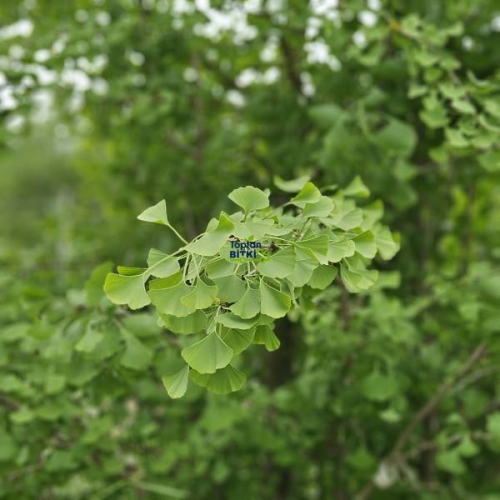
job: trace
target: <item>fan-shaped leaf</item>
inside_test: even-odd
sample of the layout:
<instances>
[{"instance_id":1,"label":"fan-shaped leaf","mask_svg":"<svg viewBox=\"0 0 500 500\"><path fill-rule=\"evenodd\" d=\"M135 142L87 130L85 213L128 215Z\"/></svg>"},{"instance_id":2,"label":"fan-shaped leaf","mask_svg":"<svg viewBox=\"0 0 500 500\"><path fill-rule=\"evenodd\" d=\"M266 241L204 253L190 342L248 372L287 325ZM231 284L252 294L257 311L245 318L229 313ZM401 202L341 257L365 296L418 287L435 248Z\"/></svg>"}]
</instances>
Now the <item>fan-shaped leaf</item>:
<instances>
[{"instance_id":1,"label":"fan-shaped leaf","mask_svg":"<svg viewBox=\"0 0 500 500\"><path fill-rule=\"evenodd\" d=\"M198 342L190 346L185 348L181 351L181 355L187 363L199 373L215 373L215 371L228 365L232 358L233 354L233 350L224 343L222 339L218 336L215 331Z\"/></svg>"}]
</instances>

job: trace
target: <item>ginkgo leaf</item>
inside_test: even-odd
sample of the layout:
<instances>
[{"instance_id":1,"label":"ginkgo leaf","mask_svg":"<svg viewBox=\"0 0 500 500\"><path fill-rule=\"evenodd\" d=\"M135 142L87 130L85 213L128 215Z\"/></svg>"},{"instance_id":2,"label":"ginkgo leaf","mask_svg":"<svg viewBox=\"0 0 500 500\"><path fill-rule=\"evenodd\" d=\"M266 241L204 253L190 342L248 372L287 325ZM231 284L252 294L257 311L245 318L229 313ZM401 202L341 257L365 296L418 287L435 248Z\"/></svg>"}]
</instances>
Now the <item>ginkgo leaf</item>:
<instances>
[{"instance_id":1,"label":"ginkgo leaf","mask_svg":"<svg viewBox=\"0 0 500 500\"><path fill-rule=\"evenodd\" d=\"M334 205L332 199L326 196L321 196L321 198L316 202L306 204L302 215L307 218L316 217L328 217L331 213L333 209Z\"/></svg>"},{"instance_id":2,"label":"ginkgo leaf","mask_svg":"<svg viewBox=\"0 0 500 500\"><path fill-rule=\"evenodd\" d=\"M244 319L238 316L233 313L224 313L226 314L221 314L215 317L215 321L228 328L238 329L242 330L246 330L252 328L257 322L259 318Z\"/></svg>"},{"instance_id":3,"label":"ginkgo leaf","mask_svg":"<svg viewBox=\"0 0 500 500\"><path fill-rule=\"evenodd\" d=\"M327 257L329 262L335 263L340 262L343 258L352 256L355 252L355 245L353 241L345 239L346 240L334 241L330 240L329 245Z\"/></svg>"},{"instance_id":4,"label":"ginkgo leaf","mask_svg":"<svg viewBox=\"0 0 500 500\"><path fill-rule=\"evenodd\" d=\"M202 310L198 310L184 317L179 317L162 314L160 315L165 325L165 327L175 333L182 334L194 334L206 329L208 321L208 317Z\"/></svg>"},{"instance_id":5,"label":"ginkgo leaf","mask_svg":"<svg viewBox=\"0 0 500 500\"><path fill-rule=\"evenodd\" d=\"M155 205L148 208L141 213L137 218L142 221L161 224L169 226L170 224L168 220L166 204L166 200L162 200Z\"/></svg>"},{"instance_id":6,"label":"ginkgo leaf","mask_svg":"<svg viewBox=\"0 0 500 500\"><path fill-rule=\"evenodd\" d=\"M207 284L200 278L198 278L193 290L188 294L181 298L181 303L192 310L203 309L209 307L214 301L217 295L218 290L217 286Z\"/></svg>"},{"instance_id":7,"label":"ginkgo leaf","mask_svg":"<svg viewBox=\"0 0 500 500\"><path fill-rule=\"evenodd\" d=\"M212 261L207 264L206 271L207 276L211 279L225 277L233 275L234 271L237 265L220 258L217 259Z\"/></svg>"},{"instance_id":8,"label":"ginkgo leaf","mask_svg":"<svg viewBox=\"0 0 500 500\"><path fill-rule=\"evenodd\" d=\"M109 273L106 278L104 286L104 291L109 299L116 304L126 304L132 309L138 309L148 305L151 301L145 289L145 283L147 279L146 275L123 276L123 275L113 273Z\"/></svg>"},{"instance_id":9,"label":"ginkgo leaf","mask_svg":"<svg viewBox=\"0 0 500 500\"><path fill-rule=\"evenodd\" d=\"M269 201L268 194L257 188L250 186L234 189L228 196L229 199L242 208L247 213L251 210L257 210L267 208L269 205Z\"/></svg>"},{"instance_id":10,"label":"ginkgo leaf","mask_svg":"<svg viewBox=\"0 0 500 500\"><path fill-rule=\"evenodd\" d=\"M274 278L283 278L291 274L295 267L295 253L293 247L290 246L277 252L269 257L266 261L257 264L257 271L264 276Z\"/></svg>"},{"instance_id":11,"label":"ginkgo leaf","mask_svg":"<svg viewBox=\"0 0 500 500\"><path fill-rule=\"evenodd\" d=\"M232 358L233 354L233 350L228 346L224 342L215 331L205 337L200 341L185 348L181 351L181 355L187 363L199 373L215 373L215 371L228 365Z\"/></svg>"},{"instance_id":12,"label":"ginkgo leaf","mask_svg":"<svg viewBox=\"0 0 500 500\"><path fill-rule=\"evenodd\" d=\"M152 281L150 283L148 294L153 304L157 309L159 313L182 317L186 316L192 313L192 309L187 307L181 303L181 298L185 296L191 292L191 288L185 284L182 278L182 274L180 272L173 276Z\"/></svg>"},{"instance_id":13,"label":"ginkgo leaf","mask_svg":"<svg viewBox=\"0 0 500 500\"><path fill-rule=\"evenodd\" d=\"M185 394L188 384L189 368L188 364L180 370L174 373L165 375L162 377L162 381L165 388L169 396L174 399L181 398Z\"/></svg>"},{"instance_id":14,"label":"ginkgo leaf","mask_svg":"<svg viewBox=\"0 0 500 500\"><path fill-rule=\"evenodd\" d=\"M328 235L324 234L323 235L313 238L306 240L297 241L295 244L298 248L314 257L316 259L322 264L328 264L328 258L329 240Z\"/></svg>"},{"instance_id":15,"label":"ginkgo leaf","mask_svg":"<svg viewBox=\"0 0 500 500\"><path fill-rule=\"evenodd\" d=\"M150 275L160 278L164 278L172 275L178 272L180 268L179 262L177 257L168 255L161 251L156 249L152 248L149 253L147 262L149 267L147 271Z\"/></svg>"},{"instance_id":16,"label":"ginkgo leaf","mask_svg":"<svg viewBox=\"0 0 500 500\"><path fill-rule=\"evenodd\" d=\"M83 336L75 346L75 350L81 352L89 353L95 350L96 346L101 342L103 338L103 334L96 330L96 329L89 325L85 332Z\"/></svg>"},{"instance_id":17,"label":"ginkgo leaf","mask_svg":"<svg viewBox=\"0 0 500 500\"><path fill-rule=\"evenodd\" d=\"M260 311L260 294L259 290L255 289L248 285L246 291L239 301L238 301L231 306L230 309L234 314L244 319L248 319L253 317L257 315Z\"/></svg>"},{"instance_id":18,"label":"ginkgo leaf","mask_svg":"<svg viewBox=\"0 0 500 500\"><path fill-rule=\"evenodd\" d=\"M350 184L343 191L345 196L360 197L366 198L370 195L370 191L362 181L360 177L356 176Z\"/></svg>"},{"instance_id":19,"label":"ginkgo leaf","mask_svg":"<svg viewBox=\"0 0 500 500\"><path fill-rule=\"evenodd\" d=\"M247 330L233 329L228 329L224 328L221 334L221 337L224 341L233 351L235 355L239 354L248 348L248 347L253 341L256 329L257 328L253 327Z\"/></svg>"},{"instance_id":20,"label":"ginkgo leaf","mask_svg":"<svg viewBox=\"0 0 500 500\"><path fill-rule=\"evenodd\" d=\"M207 231L201 238L186 245L186 250L192 253L204 256L212 256L216 255L225 243L232 232L234 228L234 224L226 214L221 213L217 227L211 231Z\"/></svg>"},{"instance_id":21,"label":"ginkgo leaf","mask_svg":"<svg viewBox=\"0 0 500 500\"><path fill-rule=\"evenodd\" d=\"M259 344L265 346L266 350L271 352L277 350L280 346L280 341L272 329L267 325L262 325L257 327L253 341L254 344Z\"/></svg>"},{"instance_id":22,"label":"ginkgo leaf","mask_svg":"<svg viewBox=\"0 0 500 500\"><path fill-rule=\"evenodd\" d=\"M312 275L314 270L320 265L317 260L308 253L307 253L297 248L295 250L295 256L296 262L294 270L286 279L295 287L301 287L305 285L310 279Z\"/></svg>"},{"instance_id":23,"label":"ginkgo leaf","mask_svg":"<svg viewBox=\"0 0 500 500\"><path fill-rule=\"evenodd\" d=\"M334 266L321 265L314 270L310 280L308 281L308 285L313 288L323 290L329 286L333 281L338 273L338 269Z\"/></svg>"},{"instance_id":24,"label":"ginkgo leaf","mask_svg":"<svg viewBox=\"0 0 500 500\"><path fill-rule=\"evenodd\" d=\"M219 278L213 278L214 283L218 286L218 293L217 295L222 302L226 302L231 303L238 301L242 297L246 290L245 282L235 275L228 276Z\"/></svg>"},{"instance_id":25,"label":"ginkgo leaf","mask_svg":"<svg viewBox=\"0 0 500 500\"><path fill-rule=\"evenodd\" d=\"M246 380L246 375L229 364L225 368L218 370L213 374L201 374L194 370L190 370L190 377L195 383L203 387L216 394L226 394L237 391L242 387Z\"/></svg>"},{"instance_id":26,"label":"ginkgo leaf","mask_svg":"<svg viewBox=\"0 0 500 500\"><path fill-rule=\"evenodd\" d=\"M126 349L120 363L124 366L136 370L142 370L147 368L152 360L153 352L147 347L134 335L124 329L123 334L125 337Z\"/></svg>"},{"instance_id":27,"label":"ginkgo leaf","mask_svg":"<svg viewBox=\"0 0 500 500\"><path fill-rule=\"evenodd\" d=\"M375 241L375 237L371 231L366 231L352 239L355 245L355 250L362 255L367 258L371 259L376 256L377 248Z\"/></svg>"},{"instance_id":28,"label":"ginkgo leaf","mask_svg":"<svg viewBox=\"0 0 500 500\"><path fill-rule=\"evenodd\" d=\"M260 283L261 303L261 312L264 314L273 318L279 318L285 316L291 307L291 301L290 296L269 286L263 279Z\"/></svg>"},{"instance_id":29,"label":"ginkgo leaf","mask_svg":"<svg viewBox=\"0 0 500 500\"><path fill-rule=\"evenodd\" d=\"M341 278L348 291L355 293L366 290L372 286L377 281L378 275L378 271L374 270L360 270L351 268L341 263Z\"/></svg>"},{"instance_id":30,"label":"ginkgo leaf","mask_svg":"<svg viewBox=\"0 0 500 500\"><path fill-rule=\"evenodd\" d=\"M394 255L398 252L400 247L399 240L399 234L395 234L393 235L389 229L383 226L376 234L375 239L376 246L381 256L384 260L388 260L394 257Z\"/></svg>"},{"instance_id":31,"label":"ginkgo leaf","mask_svg":"<svg viewBox=\"0 0 500 500\"><path fill-rule=\"evenodd\" d=\"M274 184L282 191L291 193L298 192L303 188L305 184L309 181L310 177L306 175L292 180L287 181L283 180L280 176L274 175L273 180Z\"/></svg>"},{"instance_id":32,"label":"ginkgo leaf","mask_svg":"<svg viewBox=\"0 0 500 500\"><path fill-rule=\"evenodd\" d=\"M309 203L315 203L319 201L322 195L318 188L311 182L307 182L300 191L289 203L303 208Z\"/></svg>"}]
</instances>

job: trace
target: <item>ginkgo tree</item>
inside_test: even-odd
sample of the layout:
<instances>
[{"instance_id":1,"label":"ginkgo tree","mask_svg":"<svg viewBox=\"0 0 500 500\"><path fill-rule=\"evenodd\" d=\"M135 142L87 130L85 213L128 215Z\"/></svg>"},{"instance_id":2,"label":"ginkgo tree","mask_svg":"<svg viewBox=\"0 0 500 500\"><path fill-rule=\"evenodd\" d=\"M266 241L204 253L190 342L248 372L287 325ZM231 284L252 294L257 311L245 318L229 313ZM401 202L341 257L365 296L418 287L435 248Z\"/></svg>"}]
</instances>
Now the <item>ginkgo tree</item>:
<instances>
[{"instance_id":1,"label":"ginkgo tree","mask_svg":"<svg viewBox=\"0 0 500 500\"><path fill-rule=\"evenodd\" d=\"M269 204L270 193L248 185L234 190L228 196L241 210L228 214L224 212L210 220L205 231L189 242L169 223L165 199L138 215L138 220L165 225L174 232L184 245L170 255L154 248L150 250L146 268L118 266L117 273L108 273L103 289L112 302L138 309L152 304L157 311L159 324L173 333L192 336L192 341L181 350L183 366L162 378L165 388L172 398L182 397L187 390L189 378L195 383L215 393L223 394L239 390L247 378L238 367L240 363L238 356L253 344L262 344L269 351L276 350L281 344L274 332L275 322L290 313L296 314L314 307L314 298L333 283L337 276L349 292L356 293L369 289L377 281L378 271L368 267L377 254L383 259L391 259L399 249L399 237L379 222L383 213L382 203L376 201L359 208L353 198L368 198L369 190L357 176L345 190L330 186L321 190L305 176L292 181L275 178L277 187L293 196L287 203L274 207ZM256 256L234 258L230 252L234 241L261 243Z\"/></svg>"}]
</instances>

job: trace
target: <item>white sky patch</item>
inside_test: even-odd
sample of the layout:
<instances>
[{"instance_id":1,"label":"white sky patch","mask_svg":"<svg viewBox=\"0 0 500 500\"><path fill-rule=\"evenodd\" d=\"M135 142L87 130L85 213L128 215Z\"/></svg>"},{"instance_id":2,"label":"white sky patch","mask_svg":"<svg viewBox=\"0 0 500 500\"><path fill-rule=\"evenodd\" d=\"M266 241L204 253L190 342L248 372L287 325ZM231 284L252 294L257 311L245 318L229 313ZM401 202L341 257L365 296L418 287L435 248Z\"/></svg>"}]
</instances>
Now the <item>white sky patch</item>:
<instances>
[{"instance_id":1,"label":"white sky patch","mask_svg":"<svg viewBox=\"0 0 500 500\"><path fill-rule=\"evenodd\" d=\"M359 47L362 48L366 47L368 43L365 34L361 31L357 30L359 31L354 32L353 36L352 37L354 44Z\"/></svg>"},{"instance_id":2,"label":"white sky patch","mask_svg":"<svg viewBox=\"0 0 500 500\"><path fill-rule=\"evenodd\" d=\"M6 128L10 131L14 133L18 133L21 132L26 120L25 119L22 115L15 113L14 113L6 117Z\"/></svg>"},{"instance_id":3,"label":"white sky patch","mask_svg":"<svg viewBox=\"0 0 500 500\"><path fill-rule=\"evenodd\" d=\"M472 38L468 36L464 36L462 39L462 45L464 48L464 49L469 51L472 50L473 46L474 46L474 42Z\"/></svg>"},{"instance_id":4,"label":"white sky patch","mask_svg":"<svg viewBox=\"0 0 500 500\"><path fill-rule=\"evenodd\" d=\"M22 19L14 23L4 27L0 29L0 40L6 40L18 37L22 37L26 38L31 36L34 26L33 22L29 19Z\"/></svg>"},{"instance_id":5,"label":"white sky patch","mask_svg":"<svg viewBox=\"0 0 500 500\"><path fill-rule=\"evenodd\" d=\"M16 98L14 97L13 88L10 86L5 86L0 89L0 111L4 111L11 110L16 108L18 103Z\"/></svg>"},{"instance_id":6,"label":"white sky patch","mask_svg":"<svg viewBox=\"0 0 500 500\"><path fill-rule=\"evenodd\" d=\"M247 87L252 84L257 82L259 77L259 73L255 69L251 68L247 68L241 72L236 78L236 83L238 87L243 88Z\"/></svg>"},{"instance_id":7,"label":"white sky patch","mask_svg":"<svg viewBox=\"0 0 500 500\"><path fill-rule=\"evenodd\" d=\"M367 4L370 9L376 11L380 10L381 8L381 4L380 0L368 0Z\"/></svg>"},{"instance_id":8,"label":"white sky patch","mask_svg":"<svg viewBox=\"0 0 500 500\"><path fill-rule=\"evenodd\" d=\"M107 81L102 78L96 78L92 80L91 88L92 92L96 94L96 95L103 96L107 94L109 90L109 85Z\"/></svg>"},{"instance_id":9,"label":"white sky patch","mask_svg":"<svg viewBox=\"0 0 500 500\"><path fill-rule=\"evenodd\" d=\"M259 55L262 62L270 63L276 60L278 56L278 41L277 37L273 36L268 38L264 46Z\"/></svg>"},{"instance_id":10,"label":"white sky patch","mask_svg":"<svg viewBox=\"0 0 500 500\"><path fill-rule=\"evenodd\" d=\"M266 5L268 13L275 13L280 11L283 10L284 6L284 0L268 0Z\"/></svg>"},{"instance_id":11,"label":"white sky patch","mask_svg":"<svg viewBox=\"0 0 500 500\"><path fill-rule=\"evenodd\" d=\"M198 80L199 76L198 72L195 68L191 67L186 67L183 73L183 76L184 80L190 83L196 82Z\"/></svg>"},{"instance_id":12,"label":"white sky patch","mask_svg":"<svg viewBox=\"0 0 500 500\"><path fill-rule=\"evenodd\" d=\"M274 83L280 79L281 73L280 69L274 66L267 69L262 76L262 82L269 85Z\"/></svg>"},{"instance_id":13,"label":"white sky patch","mask_svg":"<svg viewBox=\"0 0 500 500\"><path fill-rule=\"evenodd\" d=\"M225 96L228 102L234 106L237 107L242 107L245 105L246 101L244 96L237 90L232 89L226 92Z\"/></svg>"},{"instance_id":14,"label":"white sky patch","mask_svg":"<svg viewBox=\"0 0 500 500\"><path fill-rule=\"evenodd\" d=\"M129 62L135 66L141 66L143 65L145 61L145 57L142 53L135 51L129 51L127 55Z\"/></svg>"},{"instance_id":15,"label":"white sky patch","mask_svg":"<svg viewBox=\"0 0 500 500\"><path fill-rule=\"evenodd\" d=\"M101 26L107 26L109 25L111 21L111 17L109 13L105 11L101 11L96 14L95 19L96 23Z\"/></svg>"},{"instance_id":16,"label":"white sky patch","mask_svg":"<svg viewBox=\"0 0 500 500\"><path fill-rule=\"evenodd\" d=\"M86 10L80 9L75 12L75 20L78 22L83 23L87 22L89 18L89 14Z\"/></svg>"},{"instance_id":17,"label":"white sky patch","mask_svg":"<svg viewBox=\"0 0 500 500\"><path fill-rule=\"evenodd\" d=\"M491 30L495 32L500 32L500 15L496 15L491 22Z\"/></svg>"},{"instance_id":18,"label":"white sky patch","mask_svg":"<svg viewBox=\"0 0 500 500\"><path fill-rule=\"evenodd\" d=\"M307 23L305 34L305 38L309 40L314 38L318 35L323 24L323 21L319 18L315 17L312 17L308 18Z\"/></svg>"},{"instance_id":19,"label":"white sky patch","mask_svg":"<svg viewBox=\"0 0 500 500\"><path fill-rule=\"evenodd\" d=\"M15 44L16 45L11 45L9 49L9 57L12 59L18 60L22 59L25 54L25 50L22 46Z\"/></svg>"},{"instance_id":20,"label":"white sky patch","mask_svg":"<svg viewBox=\"0 0 500 500\"><path fill-rule=\"evenodd\" d=\"M0 72L0 87L2 87L7 84L7 79L4 72Z\"/></svg>"},{"instance_id":21,"label":"white sky patch","mask_svg":"<svg viewBox=\"0 0 500 500\"><path fill-rule=\"evenodd\" d=\"M339 0L310 0L310 9L314 14L319 15L324 15L333 10L336 10L339 4Z\"/></svg>"},{"instance_id":22,"label":"white sky patch","mask_svg":"<svg viewBox=\"0 0 500 500\"><path fill-rule=\"evenodd\" d=\"M192 3L188 0L175 0L173 1L172 10L173 12L179 14L188 14L194 12L195 8L194 4Z\"/></svg>"},{"instance_id":23,"label":"white sky patch","mask_svg":"<svg viewBox=\"0 0 500 500\"><path fill-rule=\"evenodd\" d=\"M43 63L49 60L51 56L51 54L50 50L46 49L39 49L34 53L33 57L35 61L39 63Z\"/></svg>"},{"instance_id":24,"label":"white sky patch","mask_svg":"<svg viewBox=\"0 0 500 500\"><path fill-rule=\"evenodd\" d=\"M63 69L60 76L60 81L64 86L72 87L75 91L80 92L85 92L90 89L92 85L90 77L83 71L78 69Z\"/></svg>"},{"instance_id":25,"label":"white sky patch","mask_svg":"<svg viewBox=\"0 0 500 500\"><path fill-rule=\"evenodd\" d=\"M301 82L302 92L305 96L309 97L314 95L316 90L316 89L313 83L311 75L308 73L304 72L300 74Z\"/></svg>"},{"instance_id":26,"label":"white sky patch","mask_svg":"<svg viewBox=\"0 0 500 500\"><path fill-rule=\"evenodd\" d=\"M360 23L367 27L372 27L376 25L378 21L378 16L374 13L370 11L362 11L358 13L358 19Z\"/></svg>"},{"instance_id":27,"label":"white sky patch","mask_svg":"<svg viewBox=\"0 0 500 500\"><path fill-rule=\"evenodd\" d=\"M260 13L262 10L262 0L245 0L243 4L243 6L244 10L248 13L255 14Z\"/></svg>"}]
</instances>

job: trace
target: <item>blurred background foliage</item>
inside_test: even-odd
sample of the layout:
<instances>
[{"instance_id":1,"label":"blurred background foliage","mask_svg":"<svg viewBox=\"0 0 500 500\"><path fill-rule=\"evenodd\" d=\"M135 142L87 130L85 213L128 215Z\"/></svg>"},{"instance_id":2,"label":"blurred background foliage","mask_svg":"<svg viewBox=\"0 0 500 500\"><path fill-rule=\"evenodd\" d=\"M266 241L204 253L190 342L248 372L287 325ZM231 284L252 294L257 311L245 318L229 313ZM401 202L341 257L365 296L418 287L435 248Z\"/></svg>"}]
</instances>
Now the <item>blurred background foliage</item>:
<instances>
[{"instance_id":1,"label":"blurred background foliage","mask_svg":"<svg viewBox=\"0 0 500 500\"><path fill-rule=\"evenodd\" d=\"M500 140L500 12L497 0L413 1L389 0L70 0L4 0L0 6L0 363L0 497L41 498L349 499L353 498L500 499ZM112 306L102 295L102 279L115 262L141 266L148 248L175 249L171 233L135 221L141 210L165 197L171 221L190 239L203 230L209 218L228 206L227 193L242 184L269 187L275 174L287 179L308 173L318 185L345 185L358 174L385 207L384 221L401 233L401 252L389 263L379 262L380 282L367 293L350 296L339 284L324 293L313 312L280 323L281 349L271 354L252 349L245 361L250 380L242 391L223 397L192 388L181 402L169 400L160 380L177 352L175 336L156 327L156 319L147 309L134 314Z\"/></svg>"}]
</instances>

